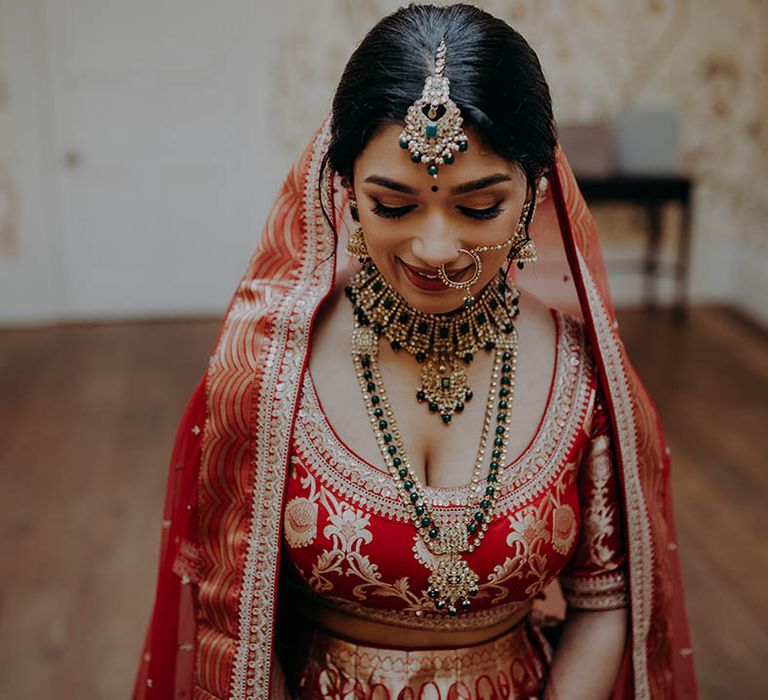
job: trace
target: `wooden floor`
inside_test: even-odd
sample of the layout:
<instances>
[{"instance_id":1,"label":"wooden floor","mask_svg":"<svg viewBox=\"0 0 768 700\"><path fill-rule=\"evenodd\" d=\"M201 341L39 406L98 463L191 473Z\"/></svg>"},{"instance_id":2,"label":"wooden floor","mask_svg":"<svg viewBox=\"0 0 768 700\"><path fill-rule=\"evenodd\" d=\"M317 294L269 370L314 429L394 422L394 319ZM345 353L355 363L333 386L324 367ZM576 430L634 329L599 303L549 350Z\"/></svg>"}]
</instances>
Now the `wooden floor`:
<instances>
[{"instance_id":1,"label":"wooden floor","mask_svg":"<svg viewBox=\"0 0 768 700\"><path fill-rule=\"evenodd\" d=\"M82 326L0 332L0 524L2 535L0 609L0 698L116 699L128 697L153 592L155 563L166 464L176 423L188 396L202 372L218 327L216 321ZM672 450L677 519L702 699L765 697L768 650L768 440L768 338L722 310L696 310L686 328L674 327L666 315L630 311L620 315L624 338L630 354L659 406Z\"/></svg>"}]
</instances>

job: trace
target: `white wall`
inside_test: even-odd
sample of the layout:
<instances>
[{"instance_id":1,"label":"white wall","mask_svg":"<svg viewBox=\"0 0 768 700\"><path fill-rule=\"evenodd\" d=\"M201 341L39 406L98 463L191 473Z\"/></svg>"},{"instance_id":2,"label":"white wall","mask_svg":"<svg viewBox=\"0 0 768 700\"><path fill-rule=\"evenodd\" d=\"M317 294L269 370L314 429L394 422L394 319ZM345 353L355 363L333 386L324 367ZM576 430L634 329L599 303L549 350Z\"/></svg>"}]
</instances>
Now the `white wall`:
<instances>
[{"instance_id":1,"label":"white wall","mask_svg":"<svg viewBox=\"0 0 768 700\"><path fill-rule=\"evenodd\" d=\"M394 0L302 0L290 3L229 0L213 3L202 0L0 0L0 76L6 81L8 98L0 107L0 160L11 174L20 202L17 254L0 258L0 323L42 322L47 320L221 314L246 263L285 172L329 108L332 91L349 52L379 16L401 4ZM768 177L768 80L768 50L761 39L768 17L767 7L746 0L655 5L560 2L549 4L499 2L480 3L519 27L540 53L561 119L609 118L626 104L671 103L684 114L686 159L700 183L696 198L691 297L699 301L733 301L767 322L766 190L758 185ZM639 279L612 275L616 299L629 304L639 299ZM631 235L617 241L606 235L607 257L637 245ZM631 229L613 216L597 213L603 231Z\"/></svg>"}]
</instances>

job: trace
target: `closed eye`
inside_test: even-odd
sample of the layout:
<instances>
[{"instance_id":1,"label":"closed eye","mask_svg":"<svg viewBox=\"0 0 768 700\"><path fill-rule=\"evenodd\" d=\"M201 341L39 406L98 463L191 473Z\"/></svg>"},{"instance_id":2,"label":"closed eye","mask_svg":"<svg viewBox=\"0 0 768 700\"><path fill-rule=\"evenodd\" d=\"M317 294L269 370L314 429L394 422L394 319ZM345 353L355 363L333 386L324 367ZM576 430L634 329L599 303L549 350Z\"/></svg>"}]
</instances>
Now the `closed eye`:
<instances>
[{"instance_id":1,"label":"closed eye","mask_svg":"<svg viewBox=\"0 0 768 700\"><path fill-rule=\"evenodd\" d=\"M384 218L391 219L398 219L414 209L417 205L408 205L400 207L388 207L383 205L378 200L374 200L376 205L372 208L372 212Z\"/></svg>"},{"instance_id":2,"label":"closed eye","mask_svg":"<svg viewBox=\"0 0 768 700\"><path fill-rule=\"evenodd\" d=\"M492 219L497 217L504 212L504 209L500 207L500 202L498 202L490 207L483 209L476 209L459 206L457 208L464 214L470 217L483 220Z\"/></svg>"}]
</instances>

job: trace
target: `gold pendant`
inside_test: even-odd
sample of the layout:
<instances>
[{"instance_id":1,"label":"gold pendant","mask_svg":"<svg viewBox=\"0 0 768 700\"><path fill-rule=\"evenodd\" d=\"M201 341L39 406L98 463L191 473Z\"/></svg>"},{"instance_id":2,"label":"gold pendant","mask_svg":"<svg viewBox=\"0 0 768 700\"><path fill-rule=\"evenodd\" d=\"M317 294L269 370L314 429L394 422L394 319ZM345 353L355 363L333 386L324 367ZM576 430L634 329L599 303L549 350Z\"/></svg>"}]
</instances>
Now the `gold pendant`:
<instances>
[{"instance_id":1,"label":"gold pendant","mask_svg":"<svg viewBox=\"0 0 768 700\"><path fill-rule=\"evenodd\" d=\"M449 355L439 354L424 361L421 372L421 385L417 393L417 400L422 401L427 400L430 412L438 412L445 423L450 423L454 413L461 413L464 409L464 403L472 398L472 392L468 385L466 372L465 368Z\"/></svg>"},{"instance_id":2,"label":"gold pendant","mask_svg":"<svg viewBox=\"0 0 768 700\"><path fill-rule=\"evenodd\" d=\"M454 616L458 614L459 610L467 610L470 606L470 597L477 596L479 577L457 553L451 553L442 556L428 579L429 586L427 592L429 597L433 599L438 610L446 610L449 615Z\"/></svg>"}]
</instances>

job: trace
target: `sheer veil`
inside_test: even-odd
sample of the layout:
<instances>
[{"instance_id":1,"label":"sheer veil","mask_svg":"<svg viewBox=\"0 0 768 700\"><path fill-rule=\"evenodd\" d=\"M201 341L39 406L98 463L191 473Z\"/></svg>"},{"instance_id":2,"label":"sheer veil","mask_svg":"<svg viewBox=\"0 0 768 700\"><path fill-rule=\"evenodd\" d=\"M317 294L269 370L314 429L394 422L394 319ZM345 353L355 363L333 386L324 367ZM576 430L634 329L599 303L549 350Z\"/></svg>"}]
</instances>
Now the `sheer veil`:
<instances>
[{"instance_id":1,"label":"sheer veil","mask_svg":"<svg viewBox=\"0 0 768 700\"><path fill-rule=\"evenodd\" d=\"M328 146L329 125L327 120L285 179L252 258L230 304L206 372L190 400L180 424L169 469L156 598L134 690L133 698L281 698L281 671L274 657L275 611L278 592L283 499L292 426L311 328L319 307L334 285L336 269L347 262L323 213L324 208L343 232L350 221L337 175L321 167ZM584 320L610 414L622 489L630 582L630 638L614 694L615 698L695 698L696 692L670 493L670 460L655 407L632 367L620 339L595 226L563 152L558 152L556 168L548 176L549 186L530 229L541 259L518 274L517 284L551 305L571 312Z\"/></svg>"}]
</instances>

